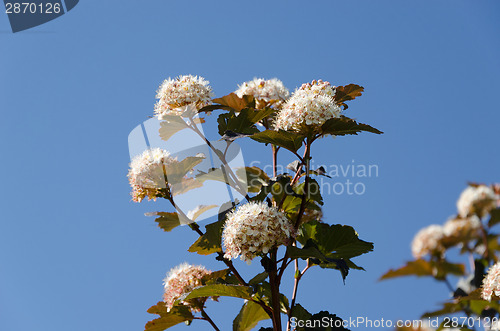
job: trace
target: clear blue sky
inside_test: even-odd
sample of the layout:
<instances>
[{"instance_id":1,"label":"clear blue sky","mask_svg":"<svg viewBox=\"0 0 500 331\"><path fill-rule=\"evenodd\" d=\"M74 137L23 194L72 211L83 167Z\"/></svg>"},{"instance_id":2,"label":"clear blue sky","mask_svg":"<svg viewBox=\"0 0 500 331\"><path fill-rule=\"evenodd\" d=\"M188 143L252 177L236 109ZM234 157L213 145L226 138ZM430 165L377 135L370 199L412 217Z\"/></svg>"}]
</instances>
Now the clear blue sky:
<instances>
[{"instance_id":1,"label":"clear blue sky","mask_svg":"<svg viewBox=\"0 0 500 331\"><path fill-rule=\"evenodd\" d=\"M390 319L415 318L447 297L446 287L430 280L407 278L384 282L376 281L387 269L398 266L411 257L409 245L416 231L430 223L442 223L455 212L455 202L467 181L500 182L497 132L500 119L498 100L500 69L500 3L496 1L269 1L106 1L83 1L68 14L37 28L12 35L6 15L0 12L0 132L2 187L0 194L0 330L35 331L140 330L152 317L145 310L161 299L163 274L180 262L202 263L214 271L223 267L217 261L185 252L196 236L185 227L168 234L159 230L145 212L168 209L166 202L133 204L126 176L129 160L127 138L130 131L152 114L156 88L163 79L181 74L199 74L209 79L218 97L233 91L237 84L255 77L278 77L292 90L304 82L320 78L338 85L356 83L365 86L366 94L351 103L347 114L386 132L382 137L370 134L321 140L313 153L324 164L378 164L379 177L363 180L367 190L363 196L333 195L325 196L327 222L354 225L361 238L375 243L375 251L356 260L367 272L353 271L344 286L337 271L311 270L299 288L300 301L311 313L325 308L344 318L360 316ZM208 310L226 331L239 308L238 300L222 299L220 303L209 303ZM261 158L254 142L242 144L248 161ZM249 268L239 263L247 275L257 270L258 262ZM191 329L204 331L209 326L198 323ZM290 292L291 278L283 290Z\"/></svg>"}]
</instances>

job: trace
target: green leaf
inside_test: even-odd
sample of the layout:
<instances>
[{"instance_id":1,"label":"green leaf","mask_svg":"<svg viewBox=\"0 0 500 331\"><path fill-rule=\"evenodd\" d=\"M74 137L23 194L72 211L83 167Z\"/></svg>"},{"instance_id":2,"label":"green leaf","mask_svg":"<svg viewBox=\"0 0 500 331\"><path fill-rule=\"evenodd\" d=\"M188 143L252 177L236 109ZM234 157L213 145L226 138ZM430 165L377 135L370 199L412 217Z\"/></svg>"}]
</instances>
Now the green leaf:
<instances>
[{"instance_id":1,"label":"green leaf","mask_svg":"<svg viewBox=\"0 0 500 331\"><path fill-rule=\"evenodd\" d=\"M221 244L221 240L224 222L219 220L219 221L206 225L206 230L204 235L199 237L189 248L188 251L197 253L201 255L209 255L213 253L220 252L222 251Z\"/></svg>"},{"instance_id":2,"label":"green leaf","mask_svg":"<svg viewBox=\"0 0 500 331\"><path fill-rule=\"evenodd\" d=\"M234 93L230 93L229 95L223 96L224 97L214 99L213 102L223 106L229 107L237 111L241 111L242 109L249 108L254 108L255 106L255 102L254 97L249 95L245 95L241 98L239 97Z\"/></svg>"},{"instance_id":3,"label":"green leaf","mask_svg":"<svg viewBox=\"0 0 500 331\"><path fill-rule=\"evenodd\" d=\"M328 134L336 136L352 135L356 135L360 132L369 132L377 134L382 134L383 132L366 124L358 123L354 120L350 118L346 117L342 115L340 118L333 118L326 121L321 127L321 131L323 135L328 135Z\"/></svg>"},{"instance_id":4,"label":"green leaf","mask_svg":"<svg viewBox=\"0 0 500 331\"><path fill-rule=\"evenodd\" d=\"M312 239L308 239L304 247L300 248L293 246L287 247L287 251L289 256L293 259L300 258L305 260L309 259L308 263L317 264L322 268L335 269L340 271L344 282L349 272L349 266L348 261L352 264L349 260L328 257L320 251L316 244ZM358 270L361 268L356 266Z\"/></svg>"},{"instance_id":5,"label":"green leaf","mask_svg":"<svg viewBox=\"0 0 500 331\"><path fill-rule=\"evenodd\" d=\"M295 259L299 258L303 259L314 258L321 260L326 261L326 257L314 244L310 245L312 240L308 240L309 245L305 245L308 247L299 248L295 246L288 246L287 249L288 254L291 259Z\"/></svg>"},{"instance_id":6,"label":"green leaf","mask_svg":"<svg viewBox=\"0 0 500 331\"><path fill-rule=\"evenodd\" d=\"M319 250L329 258L343 258L347 259L364 254L373 250L373 243L367 242L359 239L357 233L352 227L345 225L330 225L325 223L321 223L317 221L312 221L301 225L301 234L296 238L301 244L305 245L308 239L312 239L317 246Z\"/></svg>"},{"instance_id":7,"label":"green leaf","mask_svg":"<svg viewBox=\"0 0 500 331\"><path fill-rule=\"evenodd\" d=\"M154 221L158 223L158 227L167 232L169 232L176 227L180 225L180 223L179 218L177 213L169 212L152 212L144 214L147 216L161 216L157 218Z\"/></svg>"},{"instance_id":8,"label":"green leaf","mask_svg":"<svg viewBox=\"0 0 500 331\"><path fill-rule=\"evenodd\" d=\"M305 328L297 328L297 331L324 331L343 330L348 331L348 329L344 328L342 319L334 314L332 314L327 311L321 311L311 316L311 318L307 321L310 321L310 328L306 322ZM328 321L328 326L324 326L323 321Z\"/></svg>"},{"instance_id":9,"label":"green leaf","mask_svg":"<svg viewBox=\"0 0 500 331\"><path fill-rule=\"evenodd\" d=\"M265 320L270 318L269 316L260 305L252 301L247 301L242 307L239 313L236 317L233 322L233 331L249 331L253 329L257 325L259 321Z\"/></svg>"},{"instance_id":10,"label":"green leaf","mask_svg":"<svg viewBox=\"0 0 500 331\"><path fill-rule=\"evenodd\" d=\"M261 283L253 285L256 292L253 297L254 300L259 300L263 301L266 305L270 307L272 306L271 302L272 294L271 287L269 283L265 281L261 282ZM280 309L282 313L287 314L289 309L289 302L288 298L284 295L280 293Z\"/></svg>"},{"instance_id":11,"label":"green leaf","mask_svg":"<svg viewBox=\"0 0 500 331\"><path fill-rule=\"evenodd\" d=\"M202 277L202 284L205 285L214 284L218 282L220 280L224 280L228 277L230 273L230 269L225 269L221 270L212 272L209 274Z\"/></svg>"},{"instance_id":12,"label":"green leaf","mask_svg":"<svg viewBox=\"0 0 500 331\"><path fill-rule=\"evenodd\" d=\"M312 314L310 313L304 308L299 304L295 304L293 308L292 309L292 317L296 317L297 320L301 320L303 321L308 320L311 318Z\"/></svg>"},{"instance_id":13,"label":"green leaf","mask_svg":"<svg viewBox=\"0 0 500 331\"><path fill-rule=\"evenodd\" d=\"M259 132L259 131L254 124L276 111L270 108L266 108L261 110L256 110L252 108L245 108L240 111L239 114L232 112L226 113L219 115L218 120L218 130L220 135L223 136L230 132L231 135L238 134L250 135Z\"/></svg>"},{"instance_id":14,"label":"green leaf","mask_svg":"<svg viewBox=\"0 0 500 331\"><path fill-rule=\"evenodd\" d=\"M290 184L291 180L291 177L286 175L280 175L270 179L268 183L261 186L260 192L255 196L250 199L256 201L264 201L271 192L276 201L280 201L284 194L295 194Z\"/></svg>"},{"instance_id":15,"label":"green leaf","mask_svg":"<svg viewBox=\"0 0 500 331\"><path fill-rule=\"evenodd\" d=\"M145 326L145 331L162 331L183 322L189 322L193 320L193 316L190 310L187 306L175 306L168 312L165 303L160 301L157 305L153 306L148 309L148 313L160 315L160 317L151 321L147 322Z\"/></svg>"},{"instance_id":16,"label":"green leaf","mask_svg":"<svg viewBox=\"0 0 500 331\"><path fill-rule=\"evenodd\" d=\"M266 272L262 272L253 277L248 283L250 285L256 285L263 282L267 279L268 275L268 273Z\"/></svg>"},{"instance_id":17,"label":"green leaf","mask_svg":"<svg viewBox=\"0 0 500 331\"><path fill-rule=\"evenodd\" d=\"M163 116L167 118L166 119L160 123L160 125L159 134L162 140L166 141L170 139L174 134L188 127L185 121L179 116L175 116L171 115L173 116Z\"/></svg>"},{"instance_id":18,"label":"green leaf","mask_svg":"<svg viewBox=\"0 0 500 331\"><path fill-rule=\"evenodd\" d=\"M493 209L490 213L490 218L488 222L488 226L491 227L499 223L500 223L500 208L495 208L497 209Z\"/></svg>"},{"instance_id":19,"label":"green leaf","mask_svg":"<svg viewBox=\"0 0 500 331\"><path fill-rule=\"evenodd\" d=\"M390 270L379 279L381 280L398 277L407 276L415 276L419 277L426 276L431 276L439 280L444 279L447 274L453 274L451 275L461 276L465 274L465 266L462 264L454 264L444 261L427 261L423 259L419 259L417 260L408 262L405 266L395 270Z\"/></svg>"},{"instance_id":20,"label":"green leaf","mask_svg":"<svg viewBox=\"0 0 500 331\"><path fill-rule=\"evenodd\" d=\"M267 108L256 110L250 108L249 110L243 109L239 116L238 117L243 115L243 114L247 117L249 121L255 124L256 123L271 115L277 111L275 109L266 107Z\"/></svg>"},{"instance_id":21,"label":"green leaf","mask_svg":"<svg viewBox=\"0 0 500 331\"><path fill-rule=\"evenodd\" d=\"M194 289L188 294L182 296L177 300L182 301L203 297L220 296L235 297L250 300L253 288L248 286L235 285L215 284L209 284L211 285L201 286Z\"/></svg>"},{"instance_id":22,"label":"green leaf","mask_svg":"<svg viewBox=\"0 0 500 331\"><path fill-rule=\"evenodd\" d=\"M312 200L316 202L320 205L323 205L323 199L321 195L321 192L319 183L314 179L310 178L308 182L308 187L307 198L308 200ZM305 193L305 182L302 183L296 186L295 191L297 194L302 195Z\"/></svg>"},{"instance_id":23,"label":"green leaf","mask_svg":"<svg viewBox=\"0 0 500 331\"><path fill-rule=\"evenodd\" d=\"M237 116L233 111L228 113L224 113L219 116L217 120L218 124L218 132L220 136L225 136L227 132L237 133L244 134L249 134L247 135L253 134L260 131L251 123L246 116Z\"/></svg>"},{"instance_id":24,"label":"green leaf","mask_svg":"<svg viewBox=\"0 0 500 331\"><path fill-rule=\"evenodd\" d=\"M261 143L269 144L269 143L277 146L282 147L293 152L295 152L301 147L304 140L305 136L294 133L281 130L279 131L270 130L266 130L255 134L251 136L252 139Z\"/></svg>"},{"instance_id":25,"label":"green leaf","mask_svg":"<svg viewBox=\"0 0 500 331\"><path fill-rule=\"evenodd\" d=\"M282 206L283 211L290 215L288 216L294 215L299 212L300 206L302 202L302 198L301 198L294 196L288 195L285 199ZM291 219L295 219L297 217L291 217ZM280 200L282 199L278 199L276 200Z\"/></svg>"},{"instance_id":26,"label":"green leaf","mask_svg":"<svg viewBox=\"0 0 500 331\"><path fill-rule=\"evenodd\" d=\"M247 183L247 191L251 193L256 193L260 191L261 187L269 182L269 178L267 174L261 169L258 167L255 166L251 167L241 167L236 170L236 175L241 179Z\"/></svg>"}]
</instances>

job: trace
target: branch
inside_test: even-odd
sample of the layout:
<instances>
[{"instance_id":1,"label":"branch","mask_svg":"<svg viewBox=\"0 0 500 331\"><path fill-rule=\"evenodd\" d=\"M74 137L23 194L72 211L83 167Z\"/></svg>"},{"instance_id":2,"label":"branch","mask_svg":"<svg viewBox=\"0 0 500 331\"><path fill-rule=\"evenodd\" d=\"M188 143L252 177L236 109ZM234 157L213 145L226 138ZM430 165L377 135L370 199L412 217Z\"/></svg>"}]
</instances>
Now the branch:
<instances>
[{"instance_id":1,"label":"branch","mask_svg":"<svg viewBox=\"0 0 500 331\"><path fill-rule=\"evenodd\" d=\"M220 331L220 330L214 322L209 316L204 309L205 308L201 308L201 313L204 319L204 320L208 321L211 325L216 331Z\"/></svg>"},{"instance_id":2,"label":"branch","mask_svg":"<svg viewBox=\"0 0 500 331\"><path fill-rule=\"evenodd\" d=\"M290 307L290 310L288 314L287 331L290 331L291 327L290 321L292 316L292 311L296 301L297 293L300 280L305 273L311 266L309 263L309 260L307 260L307 265L302 271L297 274L298 268L298 260L295 260L295 266L296 274L294 282L294 287L292 295L292 299Z\"/></svg>"}]
</instances>

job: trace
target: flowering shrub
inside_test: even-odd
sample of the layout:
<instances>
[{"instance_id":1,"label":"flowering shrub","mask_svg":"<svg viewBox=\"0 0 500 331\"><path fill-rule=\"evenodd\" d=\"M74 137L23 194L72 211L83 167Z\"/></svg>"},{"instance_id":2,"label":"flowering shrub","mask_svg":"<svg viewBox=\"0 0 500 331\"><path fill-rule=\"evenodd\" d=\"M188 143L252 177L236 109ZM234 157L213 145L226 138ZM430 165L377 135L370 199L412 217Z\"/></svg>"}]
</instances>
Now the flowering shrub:
<instances>
[{"instance_id":1,"label":"flowering shrub","mask_svg":"<svg viewBox=\"0 0 500 331\"><path fill-rule=\"evenodd\" d=\"M442 225L431 225L419 231L412 243L412 252L415 260L398 269L389 271L383 275L382 279L413 275L431 277L445 284L451 292L451 298L440 310L424 313L423 318L461 313L464 315L462 320L476 321L487 318L481 325L491 325L484 330L498 330L500 325L492 322L500 318L500 264L499 260L500 246L499 241L500 236L491 229L500 222L500 204L499 185L470 184L461 194L457 202L457 213ZM459 255L468 256L465 260L469 262L468 269L464 263L457 263L449 261L450 251L454 248L459 248ZM463 325L457 322L452 327L462 330L470 330L471 325L466 323ZM453 277L458 278L455 286L450 280ZM444 327L444 320L439 329Z\"/></svg>"},{"instance_id":2,"label":"flowering shrub","mask_svg":"<svg viewBox=\"0 0 500 331\"><path fill-rule=\"evenodd\" d=\"M373 250L373 243L359 239L357 232L349 225L329 224L322 221L324 201L315 177L322 176L329 178L322 169L312 169L311 164L313 143L326 136L356 135L361 132L383 133L369 125L360 123L341 115L341 109L347 109L347 102L361 96L363 87L353 84L335 87L321 80L302 85L290 98L288 90L279 79L264 80L260 78L241 84L235 93L213 99L212 90L204 78L190 75L165 80L158 91L154 112L160 122L159 137L166 141L180 130L190 130L203 139L220 165L197 175L193 169L204 160L204 155L189 156L183 159L173 158L168 151L157 149L147 150L132 160L128 174L134 201L162 198L170 203L173 210L147 214L157 216L156 221L162 230L170 232L183 223L200 236L187 250L205 256L215 254L217 260L225 265L224 269L211 272L202 267L183 264L171 270L164 282L165 288L164 299L147 311L160 316L146 324L146 331L160 331L182 322L189 325L194 319L208 322L213 329L219 330L217 323L207 314L207 299L227 296L244 299L240 312L233 321L233 330L240 331L252 330L260 321L271 319L272 331L291 330L291 318L315 320L325 317L340 318L326 311L312 314L297 302L297 290L301 279L308 270L316 266L339 271L344 281L351 269L363 269L350 260ZM273 165L272 175L256 167L231 168L225 158L229 147L237 139L251 139L268 149ZM176 202L178 195L202 187L207 180L222 182L230 189L239 193L246 201L231 200L219 206L202 204L191 210L182 210ZM205 122L203 114L220 111L217 119L218 131L227 148L222 150L204 137L197 126ZM258 259L263 269L248 281L242 276L232 262L238 257L247 262ZM286 271L292 264L294 270L294 288L289 300L279 289ZM297 160L288 166L292 173L278 173L278 153L291 153ZM219 207L218 220L202 228L196 221L201 214L215 207Z\"/></svg>"}]
</instances>

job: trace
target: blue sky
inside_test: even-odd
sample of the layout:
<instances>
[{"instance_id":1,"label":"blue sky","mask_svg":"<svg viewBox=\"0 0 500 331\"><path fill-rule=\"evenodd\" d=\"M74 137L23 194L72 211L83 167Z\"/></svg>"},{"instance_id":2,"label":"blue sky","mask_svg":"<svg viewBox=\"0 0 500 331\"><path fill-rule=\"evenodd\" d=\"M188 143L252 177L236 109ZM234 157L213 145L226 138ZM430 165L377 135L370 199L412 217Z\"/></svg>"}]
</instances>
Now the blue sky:
<instances>
[{"instance_id":1,"label":"blue sky","mask_svg":"<svg viewBox=\"0 0 500 331\"><path fill-rule=\"evenodd\" d=\"M127 138L131 130L152 115L155 91L163 79L181 74L195 74L207 77L219 97L235 90L237 84L255 77L280 78L290 90L313 79L325 79L336 85L355 83L365 86L365 94L351 103L347 115L385 131L384 136L366 135L319 140L313 154L321 164L377 164L380 175L363 180L367 190L363 196L327 195L326 222L353 225L363 239L375 242L375 251L356 260L367 272L352 271L344 286L338 272L312 269L300 285L300 303L312 312L326 309L344 318L362 316L377 319L414 319L448 297L446 287L431 280L407 278L383 282L376 281L385 271L411 258L409 245L414 233L427 224L442 223L455 212L455 202L467 181L498 182L498 95L500 71L500 4L496 1L361 1L189 2L161 0L139 1L103 1L83 1L68 14L32 30L11 34L6 14L0 14L1 61L0 72L0 132L2 187L0 191L0 329L12 331L31 330L140 330L152 317L145 310L161 299L163 274L180 262L202 263L214 271L223 267L216 260L187 253L186 249L196 237L186 227L164 234L144 212L168 209L166 202L133 204L126 176L129 160ZM222 299L220 303L210 303L207 311L228 331L240 305L234 299ZM246 160L262 160L257 143L245 141L242 146ZM246 276L257 271L258 262L251 267L238 263ZM197 323L196 330L206 330L209 326ZM283 289L290 294L291 278Z\"/></svg>"}]
</instances>

